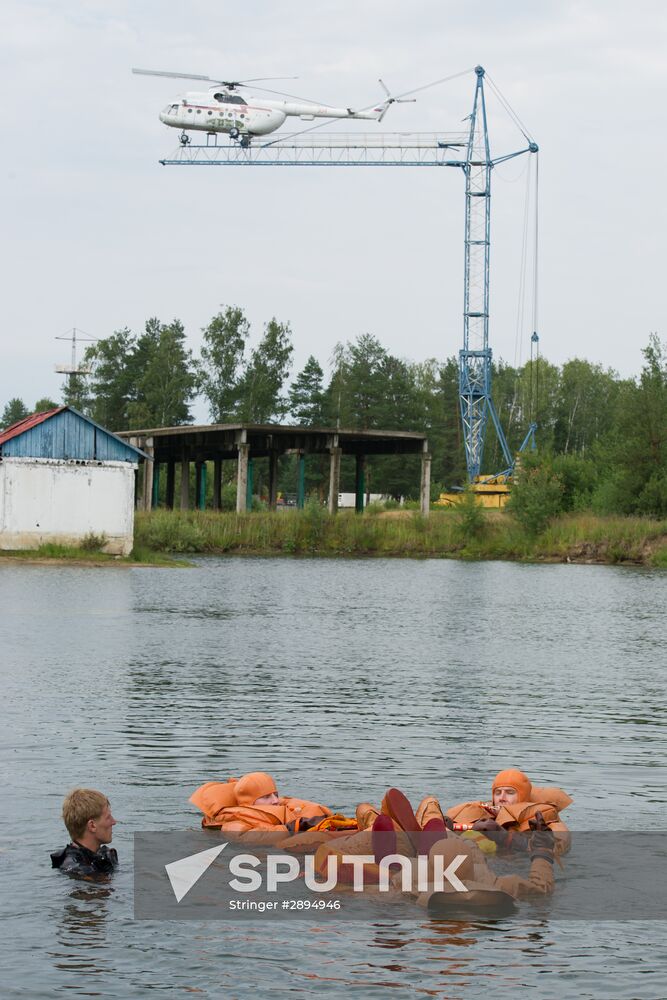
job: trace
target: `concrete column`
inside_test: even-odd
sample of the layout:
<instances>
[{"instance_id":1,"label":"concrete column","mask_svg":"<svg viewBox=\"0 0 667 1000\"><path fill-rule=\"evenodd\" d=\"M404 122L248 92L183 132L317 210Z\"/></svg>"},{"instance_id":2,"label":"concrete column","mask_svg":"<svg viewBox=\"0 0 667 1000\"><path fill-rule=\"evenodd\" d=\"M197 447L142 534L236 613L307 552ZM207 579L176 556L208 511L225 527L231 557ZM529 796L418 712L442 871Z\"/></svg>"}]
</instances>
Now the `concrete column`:
<instances>
[{"instance_id":1,"label":"concrete column","mask_svg":"<svg viewBox=\"0 0 667 1000\"><path fill-rule=\"evenodd\" d=\"M195 499L196 507L200 510L205 510L206 488L206 475L207 471L205 462L198 460L195 464L196 477L195 475Z\"/></svg>"},{"instance_id":2,"label":"concrete column","mask_svg":"<svg viewBox=\"0 0 667 1000\"><path fill-rule=\"evenodd\" d=\"M217 457L214 461L213 503L213 509L217 510L221 509L222 472L222 460Z\"/></svg>"},{"instance_id":3,"label":"concrete column","mask_svg":"<svg viewBox=\"0 0 667 1000\"><path fill-rule=\"evenodd\" d=\"M249 459L249 445L241 442L238 446L237 475L237 486L236 509L237 513L247 512L248 467Z\"/></svg>"},{"instance_id":4,"label":"concrete column","mask_svg":"<svg viewBox=\"0 0 667 1000\"><path fill-rule=\"evenodd\" d=\"M189 454L184 450L181 461L181 473L180 496L180 510L187 510L189 506Z\"/></svg>"},{"instance_id":5,"label":"concrete column","mask_svg":"<svg viewBox=\"0 0 667 1000\"><path fill-rule=\"evenodd\" d=\"M340 490L340 465L342 450L340 447L335 446L330 448L330 468L329 483L328 510L330 514L336 514L338 507L338 498Z\"/></svg>"},{"instance_id":6,"label":"concrete column","mask_svg":"<svg viewBox=\"0 0 667 1000\"><path fill-rule=\"evenodd\" d=\"M169 509L173 509L174 505L175 481L175 462L171 459L167 464L166 498L166 507Z\"/></svg>"},{"instance_id":7,"label":"concrete column","mask_svg":"<svg viewBox=\"0 0 667 1000\"><path fill-rule=\"evenodd\" d=\"M428 517L430 512L430 492L431 466L432 456L427 450L422 453L421 470L420 505L421 513L424 517Z\"/></svg>"},{"instance_id":8,"label":"concrete column","mask_svg":"<svg viewBox=\"0 0 667 1000\"><path fill-rule=\"evenodd\" d=\"M363 513L364 509L365 493L366 456L362 455L356 455L355 482L355 509L356 513Z\"/></svg>"},{"instance_id":9,"label":"concrete column","mask_svg":"<svg viewBox=\"0 0 667 1000\"><path fill-rule=\"evenodd\" d=\"M152 504L151 502L152 509L157 509L159 502L160 478L160 464L154 461L153 489L152 487Z\"/></svg>"},{"instance_id":10,"label":"concrete column","mask_svg":"<svg viewBox=\"0 0 667 1000\"><path fill-rule=\"evenodd\" d=\"M297 509L303 509L305 504L305 454L301 452L298 454L297 465Z\"/></svg>"},{"instance_id":11,"label":"concrete column","mask_svg":"<svg viewBox=\"0 0 667 1000\"><path fill-rule=\"evenodd\" d=\"M276 510L277 500L278 457L278 453L272 449L269 456L269 510Z\"/></svg>"},{"instance_id":12,"label":"concrete column","mask_svg":"<svg viewBox=\"0 0 667 1000\"><path fill-rule=\"evenodd\" d=\"M136 465L134 472L134 506L135 510L139 508L139 490L140 466ZM140 447L137 437L130 437L128 440L131 445L138 448Z\"/></svg>"},{"instance_id":13,"label":"concrete column","mask_svg":"<svg viewBox=\"0 0 667 1000\"><path fill-rule=\"evenodd\" d=\"M150 512L153 496L153 486L154 464L153 458L154 454L153 442L153 438L146 438L143 445L142 450L150 457L144 461L143 480L143 509Z\"/></svg>"},{"instance_id":14,"label":"concrete column","mask_svg":"<svg viewBox=\"0 0 667 1000\"><path fill-rule=\"evenodd\" d=\"M252 505L254 489L254 460L251 458L248 459L247 484L246 505L247 511L252 511Z\"/></svg>"}]
</instances>

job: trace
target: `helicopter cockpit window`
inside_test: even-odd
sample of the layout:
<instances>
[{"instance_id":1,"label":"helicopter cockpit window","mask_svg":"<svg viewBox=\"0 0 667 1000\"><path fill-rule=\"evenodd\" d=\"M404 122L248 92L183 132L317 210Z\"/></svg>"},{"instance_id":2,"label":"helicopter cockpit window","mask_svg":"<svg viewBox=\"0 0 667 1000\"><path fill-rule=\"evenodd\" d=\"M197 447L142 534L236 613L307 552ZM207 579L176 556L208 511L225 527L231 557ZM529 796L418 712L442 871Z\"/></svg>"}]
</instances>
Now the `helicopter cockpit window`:
<instances>
[{"instance_id":1,"label":"helicopter cockpit window","mask_svg":"<svg viewBox=\"0 0 667 1000\"><path fill-rule=\"evenodd\" d=\"M221 92L218 92L213 95L215 100L221 103L246 105L246 100L239 95Z\"/></svg>"}]
</instances>

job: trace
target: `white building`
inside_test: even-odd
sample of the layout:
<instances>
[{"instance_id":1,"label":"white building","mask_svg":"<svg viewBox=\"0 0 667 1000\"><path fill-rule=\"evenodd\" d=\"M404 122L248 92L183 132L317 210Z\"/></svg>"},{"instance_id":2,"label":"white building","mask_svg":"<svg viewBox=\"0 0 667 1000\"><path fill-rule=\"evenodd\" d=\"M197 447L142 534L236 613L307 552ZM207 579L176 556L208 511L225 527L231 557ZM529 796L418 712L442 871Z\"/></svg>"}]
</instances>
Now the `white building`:
<instances>
[{"instance_id":1,"label":"white building","mask_svg":"<svg viewBox=\"0 0 667 1000\"><path fill-rule=\"evenodd\" d=\"M50 411L34 414L0 432L0 550L35 549L47 542L77 546L88 536L104 540L103 551L127 556L133 548L135 473L143 453L69 406L62 406Z\"/></svg>"}]
</instances>

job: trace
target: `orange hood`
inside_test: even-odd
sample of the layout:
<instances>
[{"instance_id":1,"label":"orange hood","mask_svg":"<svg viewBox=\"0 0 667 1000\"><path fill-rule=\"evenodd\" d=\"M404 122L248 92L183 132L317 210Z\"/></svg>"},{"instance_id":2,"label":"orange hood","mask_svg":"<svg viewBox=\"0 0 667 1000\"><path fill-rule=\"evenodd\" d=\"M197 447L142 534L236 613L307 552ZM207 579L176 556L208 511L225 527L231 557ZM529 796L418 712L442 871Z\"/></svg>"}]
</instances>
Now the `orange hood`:
<instances>
[{"instance_id":1,"label":"orange hood","mask_svg":"<svg viewBox=\"0 0 667 1000\"><path fill-rule=\"evenodd\" d=\"M510 787L516 790L519 802L528 802L532 800L532 786L530 780L525 773L517 769L511 768L502 771L497 774L493 781L492 788L492 793L499 787Z\"/></svg>"},{"instance_id":2,"label":"orange hood","mask_svg":"<svg viewBox=\"0 0 667 1000\"><path fill-rule=\"evenodd\" d=\"M258 798L277 792L276 785L272 777L264 772L252 772L243 776L237 783L235 788L236 800L239 805L246 806L250 806L254 805Z\"/></svg>"},{"instance_id":3,"label":"orange hood","mask_svg":"<svg viewBox=\"0 0 667 1000\"><path fill-rule=\"evenodd\" d=\"M237 799L235 793L236 779L230 779L226 782L208 781L194 791L189 800L208 817L215 817L221 810L237 805Z\"/></svg>"}]
</instances>

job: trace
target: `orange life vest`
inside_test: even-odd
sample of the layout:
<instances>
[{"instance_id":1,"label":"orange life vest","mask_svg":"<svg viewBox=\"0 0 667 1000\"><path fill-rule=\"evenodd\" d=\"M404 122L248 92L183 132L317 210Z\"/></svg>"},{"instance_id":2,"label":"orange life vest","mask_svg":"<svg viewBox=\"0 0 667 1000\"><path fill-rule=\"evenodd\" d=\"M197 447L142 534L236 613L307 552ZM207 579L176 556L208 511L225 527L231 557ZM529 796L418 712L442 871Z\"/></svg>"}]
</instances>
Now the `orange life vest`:
<instances>
[{"instance_id":1,"label":"orange life vest","mask_svg":"<svg viewBox=\"0 0 667 1000\"><path fill-rule=\"evenodd\" d=\"M535 818L537 812L541 812L547 825L554 831L566 831L567 827L560 818L559 813L573 801L562 789L555 787L546 787L542 788L533 786L531 792L531 800L527 802L518 802L502 806L497 813L488 808L488 802L468 802L459 804L447 810L447 816L456 822L469 824L480 820L495 819L498 824L509 830L513 829L522 832L530 830L530 820Z\"/></svg>"},{"instance_id":2,"label":"orange life vest","mask_svg":"<svg viewBox=\"0 0 667 1000\"><path fill-rule=\"evenodd\" d=\"M332 816L332 811L324 805L292 797L282 797L277 805L258 804L252 805L238 803L235 793L236 779L231 779L227 782L207 782L195 790L189 800L203 812L202 827L220 830L227 833L241 834L251 830L267 830L289 832L296 832L301 828L309 829L313 822Z\"/></svg>"}]
</instances>

